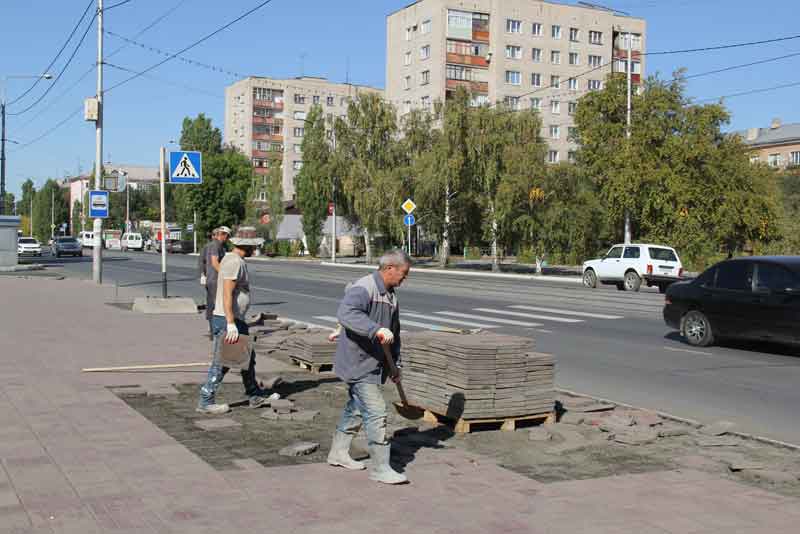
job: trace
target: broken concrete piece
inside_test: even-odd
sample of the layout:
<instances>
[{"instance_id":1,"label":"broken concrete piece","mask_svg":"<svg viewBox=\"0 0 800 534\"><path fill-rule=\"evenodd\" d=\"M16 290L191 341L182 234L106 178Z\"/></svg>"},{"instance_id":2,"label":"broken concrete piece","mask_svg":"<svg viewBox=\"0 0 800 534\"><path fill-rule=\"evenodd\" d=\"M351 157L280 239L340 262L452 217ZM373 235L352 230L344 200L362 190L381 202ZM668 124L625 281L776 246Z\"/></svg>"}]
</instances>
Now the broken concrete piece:
<instances>
[{"instance_id":1,"label":"broken concrete piece","mask_svg":"<svg viewBox=\"0 0 800 534\"><path fill-rule=\"evenodd\" d=\"M551 432L553 445L547 448L547 452L554 453L564 453L573 452L582 449L591 443L578 431L558 425L551 425L548 430Z\"/></svg>"},{"instance_id":2,"label":"broken concrete piece","mask_svg":"<svg viewBox=\"0 0 800 534\"><path fill-rule=\"evenodd\" d=\"M650 428L644 428L638 429L632 428L629 430L615 434L614 441L618 443L629 445L643 445L655 442L658 438L658 433Z\"/></svg>"},{"instance_id":3,"label":"broken concrete piece","mask_svg":"<svg viewBox=\"0 0 800 534\"><path fill-rule=\"evenodd\" d=\"M659 437L665 438L666 437L673 437L684 436L689 434L689 429L684 427L674 426L664 427L659 429L658 432Z\"/></svg>"},{"instance_id":4,"label":"broken concrete piece","mask_svg":"<svg viewBox=\"0 0 800 534\"><path fill-rule=\"evenodd\" d=\"M748 479L758 482L764 482L775 485L786 484L793 484L797 482L799 478L797 473L794 473L781 470L771 469L765 469L761 470L745 470L741 472L741 475Z\"/></svg>"},{"instance_id":5,"label":"broken concrete piece","mask_svg":"<svg viewBox=\"0 0 800 534\"><path fill-rule=\"evenodd\" d=\"M730 471L735 472L743 471L748 470L761 470L767 467L763 464L755 461L745 460L739 460L731 461L728 466Z\"/></svg>"},{"instance_id":6,"label":"broken concrete piece","mask_svg":"<svg viewBox=\"0 0 800 534\"><path fill-rule=\"evenodd\" d=\"M699 433L709 436L720 436L727 433L734 427L735 427L735 423L727 421L719 421L708 425L704 426L699 429Z\"/></svg>"},{"instance_id":7,"label":"broken concrete piece","mask_svg":"<svg viewBox=\"0 0 800 534\"><path fill-rule=\"evenodd\" d=\"M558 422L566 424L579 425L583 423L585 419L585 416L579 413L569 411L561 415L561 416Z\"/></svg>"},{"instance_id":8,"label":"broken concrete piece","mask_svg":"<svg viewBox=\"0 0 800 534\"><path fill-rule=\"evenodd\" d=\"M279 451L279 455L293 457L303 456L311 454L319 448L319 444L312 442L299 442L283 448Z\"/></svg>"},{"instance_id":9,"label":"broken concrete piece","mask_svg":"<svg viewBox=\"0 0 800 534\"><path fill-rule=\"evenodd\" d=\"M553 438L552 434L547 427L543 426L538 426L530 429L529 434L529 440L539 442L549 441Z\"/></svg>"},{"instance_id":10,"label":"broken concrete piece","mask_svg":"<svg viewBox=\"0 0 800 534\"><path fill-rule=\"evenodd\" d=\"M634 419L628 415L620 414L613 414L606 417L600 422L599 427L603 432L623 432L634 425Z\"/></svg>"},{"instance_id":11,"label":"broken concrete piece","mask_svg":"<svg viewBox=\"0 0 800 534\"><path fill-rule=\"evenodd\" d=\"M644 410L639 410L630 413L634 421L635 425L642 427L651 427L659 425L663 423L663 419L656 413Z\"/></svg>"},{"instance_id":12,"label":"broken concrete piece","mask_svg":"<svg viewBox=\"0 0 800 534\"><path fill-rule=\"evenodd\" d=\"M150 396L176 396L181 393L175 388L172 385L166 384L167 385L151 386L146 387L147 395Z\"/></svg>"},{"instance_id":13,"label":"broken concrete piece","mask_svg":"<svg viewBox=\"0 0 800 534\"><path fill-rule=\"evenodd\" d=\"M273 410L278 413L281 414L291 413L294 407L294 403L292 401L285 399L278 399L276 400L272 400L270 404Z\"/></svg>"},{"instance_id":14,"label":"broken concrete piece","mask_svg":"<svg viewBox=\"0 0 800 534\"><path fill-rule=\"evenodd\" d=\"M264 410L260 415L260 417L269 420L278 420L279 418L279 414L277 414L274 410L270 409L266 410Z\"/></svg>"},{"instance_id":15,"label":"broken concrete piece","mask_svg":"<svg viewBox=\"0 0 800 534\"><path fill-rule=\"evenodd\" d=\"M319 415L319 411L315 410L301 410L291 414L291 420L299 422L311 422Z\"/></svg>"},{"instance_id":16,"label":"broken concrete piece","mask_svg":"<svg viewBox=\"0 0 800 534\"><path fill-rule=\"evenodd\" d=\"M206 431L218 430L232 428L241 427L241 424L234 420L229 418L216 418L212 419L202 419L194 421L194 424L198 427Z\"/></svg>"},{"instance_id":17,"label":"broken concrete piece","mask_svg":"<svg viewBox=\"0 0 800 534\"><path fill-rule=\"evenodd\" d=\"M283 421L292 421L293 419L293 414L291 413L278 413L277 415L277 419Z\"/></svg>"},{"instance_id":18,"label":"broken concrete piece","mask_svg":"<svg viewBox=\"0 0 800 534\"><path fill-rule=\"evenodd\" d=\"M735 446L739 445L739 440L731 437L719 436L697 436L696 441L697 445L703 447L712 447L731 446Z\"/></svg>"},{"instance_id":19,"label":"broken concrete piece","mask_svg":"<svg viewBox=\"0 0 800 534\"><path fill-rule=\"evenodd\" d=\"M569 411L585 413L589 413L607 411L612 410L616 407L614 404L602 402L594 401L593 402L583 403L568 404L567 407Z\"/></svg>"}]
</instances>

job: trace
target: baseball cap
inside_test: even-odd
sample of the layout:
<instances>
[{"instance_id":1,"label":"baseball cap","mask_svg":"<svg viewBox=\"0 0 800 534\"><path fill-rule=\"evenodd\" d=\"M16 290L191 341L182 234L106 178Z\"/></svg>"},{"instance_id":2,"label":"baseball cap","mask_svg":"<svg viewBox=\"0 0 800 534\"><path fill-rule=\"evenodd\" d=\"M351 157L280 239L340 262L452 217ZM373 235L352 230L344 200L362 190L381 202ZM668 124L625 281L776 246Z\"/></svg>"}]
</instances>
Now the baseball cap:
<instances>
[{"instance_id":1,"label":"baseball cap","mask_svg":"<svg viewBox=\"0 0 800 534\"><path fill-rule=\"evenodd\" d=\"M217 228L217 232L223 232L229 235L229 237L232 233L231 229L228 227L223 225Z\"/></svg>"}]
</instances>

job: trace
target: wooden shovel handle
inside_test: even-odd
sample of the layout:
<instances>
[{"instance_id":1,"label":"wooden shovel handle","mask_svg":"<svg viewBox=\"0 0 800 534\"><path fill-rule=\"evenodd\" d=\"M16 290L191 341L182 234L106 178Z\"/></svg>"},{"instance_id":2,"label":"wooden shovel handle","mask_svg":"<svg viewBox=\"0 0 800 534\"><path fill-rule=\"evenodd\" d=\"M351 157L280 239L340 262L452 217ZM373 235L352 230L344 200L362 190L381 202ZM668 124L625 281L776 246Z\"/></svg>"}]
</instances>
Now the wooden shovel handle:
<instances>
[{"instance_id":1,"label":"wooden shovel handle","mask_svg":"<svg viewBox=\"0 0 800 534\"><path fill-rule=\"evenodd\" d=\"M398 372L397 368L395 364L388 345L381 344L383 349L385 362L391 376L397 376ZM396 381L395 384L397 388L401 401L403 405L408 406L408 402L404 390L400 381Z\"/></svg>"}]
</instances>

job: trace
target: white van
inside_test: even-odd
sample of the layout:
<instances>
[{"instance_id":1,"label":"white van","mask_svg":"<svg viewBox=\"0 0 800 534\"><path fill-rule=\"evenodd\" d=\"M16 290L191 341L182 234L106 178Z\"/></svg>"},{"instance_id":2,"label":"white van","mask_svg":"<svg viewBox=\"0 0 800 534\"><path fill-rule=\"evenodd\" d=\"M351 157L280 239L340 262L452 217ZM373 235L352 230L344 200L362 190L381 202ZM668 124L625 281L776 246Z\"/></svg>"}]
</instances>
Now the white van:
<instances>
[{"instance_id":1,"label":"white van","mask_svg":"<svg viewBox=\"0 0 800 534\"><path fill-rule=\"evenodd\" d=\"M141 234L137 233L127 233L122 235L121 242L121 247L122 251L133 250L144 250L144 241Z\"/></svg>"},{"instance_id":2,"label":"white van","mask_svg":"<svg viewBox=\"0 0 800 534\"><path fill-rule=\"evenodd\" d=\"M82 248L93 248L94 244L94 236L93 232L84 231L79 233L78 239L81 244Z\"/></svg>"}]
</instances>

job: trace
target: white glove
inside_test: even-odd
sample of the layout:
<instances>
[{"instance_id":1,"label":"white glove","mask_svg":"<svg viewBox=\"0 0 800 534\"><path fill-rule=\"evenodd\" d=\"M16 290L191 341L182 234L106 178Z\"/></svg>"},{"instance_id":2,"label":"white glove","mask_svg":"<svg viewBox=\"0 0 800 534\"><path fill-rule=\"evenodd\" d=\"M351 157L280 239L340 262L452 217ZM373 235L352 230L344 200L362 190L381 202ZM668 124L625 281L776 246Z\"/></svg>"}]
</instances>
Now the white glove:
<instances>
[{"instance_id":1,"label":"white glove","mask_svg":"<svg viewBox=\"0 0 800 534\"><path fill-rule=\"evenodd\" d=\"M237 326L233 323L227 323L227 332L224 340L230 344L234 344L238 341L239 335Z\"/></svg>"},{"instance_id":2,"label":"white glove","mask_svg":"<svg viewBox=\"0 0 800 534\"><path fill-rule=\"evenodd\" d=\"M381 345L391 345L394 341L394 336L391 330L385 328L381 328L376 332L376 337Z\"/></svg>"},{"instance_id":3,"label":"white glove","mask_svg":"<svg viewBox=\"0 0 800 534\"><path fill-rule=\"evenodd\" d=\"M207 282L207 279L205 274L202 274L200 278L200 285L202 286L206 286Z\"/></svg>"}]
</instances>

